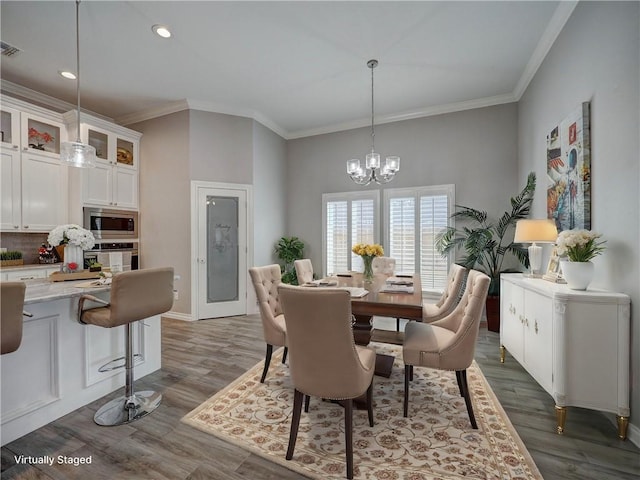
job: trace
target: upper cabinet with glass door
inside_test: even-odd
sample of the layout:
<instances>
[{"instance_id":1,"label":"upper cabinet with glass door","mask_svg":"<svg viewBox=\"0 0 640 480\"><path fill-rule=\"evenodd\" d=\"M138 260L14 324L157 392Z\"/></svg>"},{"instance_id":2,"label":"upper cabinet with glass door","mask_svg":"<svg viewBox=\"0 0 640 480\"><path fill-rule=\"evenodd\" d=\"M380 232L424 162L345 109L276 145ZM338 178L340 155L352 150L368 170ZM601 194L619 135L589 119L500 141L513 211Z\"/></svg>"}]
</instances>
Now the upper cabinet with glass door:
<instances>
[{"instance_id":1,"label":"upper cabinet with glass door","mask_svg":"<svg viewBox=\"0 0 640 480\"><path fill-rule=\"evenodd\" d=\"M136 170L138 169L138 154L140 133L131 131L118 133L111 130L85 123L81 125L81 139L96 149L96 156L98 161L111 165Z\"/></svg>"},{"instance_id":2,"label":"upper cabinet with glass door","mask_svg":"<svg viewBox=\"0 0 640 480\"><path fill-rule=\"evenodd\" d=\"M29 152L46 155L55 158L59 158L60 150L60 145L63 140L61 137L64 131L64 125L33 114L22 112L21 121L22 149Z\"/></svg>"},{"instance_id":3,"label":"upper cabinet with glass door","mask_svg":"<svg viewBox=\"0 0 640 480\"><path fill-rule=\"evenodd\" d=\"M15 109L2 106L0 113L0 128L1 142L3 147L13 148L17 150L19 148L20 140L20 112Z\"/></svg>"}]
</instances>

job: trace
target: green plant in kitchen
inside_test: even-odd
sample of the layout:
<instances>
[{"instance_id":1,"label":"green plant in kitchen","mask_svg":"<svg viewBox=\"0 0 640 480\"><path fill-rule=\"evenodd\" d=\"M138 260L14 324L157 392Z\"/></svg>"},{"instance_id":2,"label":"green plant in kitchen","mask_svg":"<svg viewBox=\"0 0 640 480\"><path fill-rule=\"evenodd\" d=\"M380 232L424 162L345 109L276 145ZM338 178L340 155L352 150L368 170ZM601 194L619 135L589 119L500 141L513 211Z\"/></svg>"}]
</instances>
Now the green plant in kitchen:
<instances>
[{"instance_id":1,"label":"green plant in kitchen","mask_svg":"<svg viewBox=\"0 0 640 480\"><path fill-rule=\"evenodd\" d=\"M507 254L512 254L523 266L528 267L528 250L521 245L513 243L514 228L517 220L526 218L529 214L535 191L536 181L536 174L532 172L528 175L526 185L517 196L510 199L511 210L505 211L496 223L490 220L487 212L466 206L456 205L457 211L450 217L466 224L461 227L449 227L437 236L436 243L437 250L443 255L460 249L464 251L464 255L457 263L468 268L476 269L485 273L492 279L489 291L490 296L499 295L499 278L501 273L515 270L509 269L503 269L503 263Z\"/></svg>"},{"instance_id":2,"label":"green plant in kitchen","mask_svg":"<svg viewBox=\"0 0 640 480\"><path fill-rule=\"evenodd\" d=\"M91 262L89 266L89 271L92 272L100 272L102 269L102 264L94 261L95 262Z\"/></svg>"},{"instance_id":3,"label":"green plant in kitchen","mask_svg":"<svg viewBox=\"0 0 640 480\"><path fill-rule=\"evenodd\" d=\"M21 251L5 251L0 253L0 261L2 266L8 266L19 265L23 264L23 255Z\"/></svg>"},{"instance_id":4,"label":"green plant in kitchen","mask_svg":"<svg viewBox=\"0 0 640 480\"><path fill-rule=\"evenodd\" d=\"M281 265L282 277L282 282L285 283L296 285L298 284L296 272L294 266L294 261L303 258L304 250L304 242L297 237L293 236L294 237L281 237L275 247L275 252L279 260L283 262Z\"/></svg>"}]
</instances>

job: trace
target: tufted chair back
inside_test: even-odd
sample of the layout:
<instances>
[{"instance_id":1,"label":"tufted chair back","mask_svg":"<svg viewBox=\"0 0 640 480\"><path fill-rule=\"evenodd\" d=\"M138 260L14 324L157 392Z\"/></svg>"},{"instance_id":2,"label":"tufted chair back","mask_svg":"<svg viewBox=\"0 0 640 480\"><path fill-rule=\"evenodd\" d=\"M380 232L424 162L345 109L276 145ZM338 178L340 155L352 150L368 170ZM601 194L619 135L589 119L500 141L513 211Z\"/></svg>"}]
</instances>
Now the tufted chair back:
<instances>
[{"instance_id":1,"label":"tufted chair back","mask_svg":"<svg viewBox=\"0 0 640 480\"><path fill-rule=\"evenodd\" d=\"M278 294L278 287L281 282L281 270L279 265L275 264L261 267L251 267L249 271L258 301L262 321L265 340L267 344L282 346L286 345L286 328L284 322L284 318Z\"/></svg>"},{"instance_id":2,"label":"tufted chair back","mask_svg":"<svg viewBox=\"0 0 640 480\"><path fill-rule=\"evenodd\" d=\"M298 285L302 285L313 281L313 267L312 263L310 259L300 259L294 261L294 265L298 281Z\"/></svg>"},{"instance_id":3,"label":"tufted chair back","mask_svg":"<svg viewBox=\"0 0 640 480\"><path fill-rule=\"evenodd\" d=\"M372 262L372 269L374 274L383 274L387 276L391 276L395 273L396 261L394 258L381 256L379 257L375 257Z\"/></svg>"},{"instance_id":4,"label":"tufted chair back","mask_svg":"<svg viewBox=\"0 0 640 480\"><path fill-rule=\"evenodd\" d=\"M423 303L423 322L432 322L443 318L451 312L462 298L465 288L468 271L468 268L455 264L451 266L444 292L436 304Z\"/></svg>"}]
</instances>

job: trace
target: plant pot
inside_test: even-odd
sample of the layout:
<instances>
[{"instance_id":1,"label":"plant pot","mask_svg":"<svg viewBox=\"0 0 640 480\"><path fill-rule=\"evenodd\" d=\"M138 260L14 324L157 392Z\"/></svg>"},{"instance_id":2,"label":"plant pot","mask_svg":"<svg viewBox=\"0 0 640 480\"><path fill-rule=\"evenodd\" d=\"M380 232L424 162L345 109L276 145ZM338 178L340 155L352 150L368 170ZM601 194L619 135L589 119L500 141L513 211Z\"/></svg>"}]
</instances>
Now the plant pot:
<instances>
[{"instance_id":1,"label":"plant pot","mask_svg":"<svg viewBox=\"0 0 640 480\"><path fill-rule=\"evenodd\" d=\"M561 263L562 272L569 288L575 290L586 290L593 278L594 272L594 264L591 262L574 262L562 260Z\"/></svg>"},{"instance_id":2,"label":"plant pot","mask_svg":"<svg viewBox=\"0 0 640 480\"><path fill-rule=\"evenodd\" d=\"M489 331L500 333L500 296L488 296L486 300L486 305L487 327Z\"/></svg>"}]
</instances>

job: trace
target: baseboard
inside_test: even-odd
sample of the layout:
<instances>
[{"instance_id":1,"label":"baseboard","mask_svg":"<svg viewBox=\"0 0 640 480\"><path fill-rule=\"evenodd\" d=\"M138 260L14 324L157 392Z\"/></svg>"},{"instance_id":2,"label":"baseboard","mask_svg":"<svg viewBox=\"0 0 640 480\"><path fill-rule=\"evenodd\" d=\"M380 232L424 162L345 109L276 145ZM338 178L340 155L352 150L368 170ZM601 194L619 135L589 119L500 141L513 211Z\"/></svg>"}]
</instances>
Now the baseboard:
<instances>
[{"instance_id":1,"label":"baseboard","mask_svg":"<svg viewBox=\"0 0 640 480\"><path fill-rule=\"evenodd\" d=\"M193 321L195 320L192 316L191 314L182 313L178 312L170 311L161 316L177 320L186 321Z\"/></svg>"}]
</instances>

